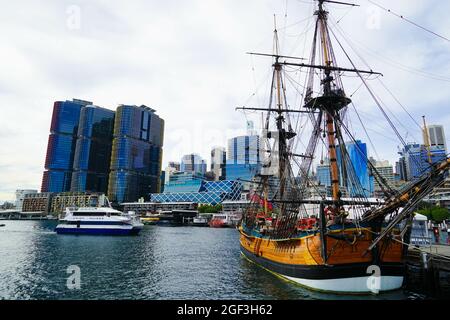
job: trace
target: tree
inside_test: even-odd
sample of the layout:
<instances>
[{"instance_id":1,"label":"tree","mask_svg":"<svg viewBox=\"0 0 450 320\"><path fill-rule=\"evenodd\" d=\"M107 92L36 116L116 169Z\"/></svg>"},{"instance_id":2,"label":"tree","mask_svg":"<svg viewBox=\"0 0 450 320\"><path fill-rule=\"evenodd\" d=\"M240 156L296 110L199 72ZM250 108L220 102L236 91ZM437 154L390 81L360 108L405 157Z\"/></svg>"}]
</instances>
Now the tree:
<instances>
[{"instance_id":1,"label":"tree","mask_svg":"<svg viewBox=\"0 0 450 320\"><path fill-rule=\"evenodd\" d=\"M441 223L445 220L449 219L450 217L450 213L448 209L436 206L431 206L418 211L421 214L425 216L430 220L431 220L436 223Z\"/></svg>"},{"instance_id":2,"label":"tree","mask_svg":"<svg viewBox=\"0 0 450 320\"><path fill-rule=\"evenodd\" d=\"M221 211L222 209L222 205L220 204L212 205L207 204L203 205L200 205L198 209L199 213L217 213Z\"/></svg>"}]
</instances>

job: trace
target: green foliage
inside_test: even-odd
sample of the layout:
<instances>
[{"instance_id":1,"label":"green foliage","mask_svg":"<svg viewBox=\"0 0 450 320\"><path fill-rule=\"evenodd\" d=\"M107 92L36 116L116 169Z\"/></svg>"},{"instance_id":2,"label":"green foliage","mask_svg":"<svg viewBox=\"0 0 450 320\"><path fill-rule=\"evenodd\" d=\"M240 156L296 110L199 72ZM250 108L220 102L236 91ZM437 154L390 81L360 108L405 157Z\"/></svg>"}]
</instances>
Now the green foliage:
<instances>
[{"instance_id":1,"label":"green foliage","mask_svg":"<svg viewBox=\"0 0 450 320\"><path fill-rule=\"evenodd\" d=\"M200 205L198 208L199 213L217 213L221 211L222 210L222 206L221 204L211 205L206 204L204 205Z\"/></svg>"},{"instance_id":2,"label":"green foliage","mask_svg":"<svg viewBox=\"0 0 450 320\"><path fill-rule=\"evenodd\" d=\"M450 213L448 209L440 207L434 206L429 206L418 211L418 213L419 213L425 216L430 220L431 220L436 223L441 223L445 220L449 219L450 217Z\"/></svg>"}]
</instances>

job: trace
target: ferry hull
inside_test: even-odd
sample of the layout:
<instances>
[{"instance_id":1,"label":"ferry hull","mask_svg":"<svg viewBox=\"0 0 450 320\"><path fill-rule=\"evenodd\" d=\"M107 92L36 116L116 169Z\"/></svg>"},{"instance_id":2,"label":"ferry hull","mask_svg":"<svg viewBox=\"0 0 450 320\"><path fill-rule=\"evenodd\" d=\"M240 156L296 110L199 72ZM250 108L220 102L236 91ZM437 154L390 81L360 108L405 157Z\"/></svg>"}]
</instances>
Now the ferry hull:
<instances>
[{"instance_id":1,"label":"ferry hull","mask_svg":"<svg viewBox=\"0 0 450 320\"><path fill-rule=\"evenodd\" d=\"M142 228L119 229L94 228L72 228L56 227L55 231L57 234L61 234L84 235L120 235L124 236L131 235L138 235Z\"/></svg>"},{"instance_id":2,"label":"ferry hull","mask_svg":"<svg viewBox=\"0 0 450 320\"><path fill-rule=\"evenodd\" d=\"M318 265L314 266L310 265L294 265L275 262L256 255L241 246L241 252L248 260L281 277L313 290L332 293L353 294L369 294L396 290L402 288L404 277L404 265L400 263L386 263L379 265L381 277L372 277L371 263L350 264L342 265Z\"/></svg>"}]
</instances>

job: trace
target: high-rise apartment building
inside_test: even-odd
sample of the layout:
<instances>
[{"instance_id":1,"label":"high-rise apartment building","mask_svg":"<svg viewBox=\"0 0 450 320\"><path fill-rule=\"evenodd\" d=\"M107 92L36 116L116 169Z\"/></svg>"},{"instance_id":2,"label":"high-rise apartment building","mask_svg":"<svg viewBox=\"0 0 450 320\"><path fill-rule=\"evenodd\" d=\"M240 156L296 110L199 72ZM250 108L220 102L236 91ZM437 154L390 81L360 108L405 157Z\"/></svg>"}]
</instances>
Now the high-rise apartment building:
<instances>
[{"instance_id":1,"label":"high-rise apartment building","mask_svg":"<svg viewBox=\"0 0 450 320\"><path fill-rule=\"evenodd\" d=\"M160 192L160 184L164 123L160 117L156 115L155 110L144 106L120 105L116 111L110 169L108 193L109 200L115 203L132 202L137 200L142 197L147 198L150 193Z\"/></svg>"},{"instance_id":2,"label":"high-rise apartment building","mask_svg":"<svg viewBox=\"0 0 450 320\"><path fill-rule=\"evenodd\" d=\"M54 103L52 118L45 162L45 170L43 176L41 190L43 192L61 192L70 191L76 145L80 115L82 108L93 103L81 100L73 99L73 101L58 101Z\"/></svg>"},{"instance_id":3,"label":"high-rise apartment building","mask_svg":"<svg viewBox=\"0 0 450 320\"><path fill-rule=\"evenodd\" d=\"M84 107L81 111L74 159L73 170L71 185L71 191L78 192L86 192L84 191L107 193L109 175L113 133L114 125L114 111L91 105Z\"/></svg>"},{"instance_id":4,"label":"high-rise apartment building","mask_svg":"<svg viewBox=\"0 0 450 320\"><path fill-rule=\"evenodd\" d=\"M214 174L215 178L214 177L215 181L224 180L226 179L226 153L225 148L220 147L216 147L211 150L211 170Z\"/></svg>"},{"instance_id":5,"label":"high-rise apartment building","mask_svg":"<svg viewBox=\"0 0 450 320\"><path fill-rule=\"evenodd\" d=\"M42 185L42 192L79 192L102 193L107 194L112 202L119 203L126 201L135 201L141 197L147 197L150 192L159 192L160 188L164 121L157 116L154 110L145 106L130 106L120 105L116 112L95 106L90 102L74 99L73 101L55 102L53 113Z\"/></svg>"}]
</instances>

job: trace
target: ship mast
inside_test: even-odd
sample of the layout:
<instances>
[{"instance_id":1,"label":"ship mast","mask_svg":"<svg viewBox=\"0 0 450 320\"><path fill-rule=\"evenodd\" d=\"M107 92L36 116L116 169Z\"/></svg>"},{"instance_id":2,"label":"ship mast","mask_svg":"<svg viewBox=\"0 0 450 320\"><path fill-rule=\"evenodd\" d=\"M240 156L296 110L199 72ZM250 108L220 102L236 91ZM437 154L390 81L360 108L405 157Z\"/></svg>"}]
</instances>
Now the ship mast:
<instances>
[{"instance_id":1,"label":"ship mast","mask_svg":"<svg viewBox=\"0 0 450 320\"><path fill-rule=\"evenodd\" d=\"M339 184L339 170L337 161L336 142L336 133L334 119L336 115L336 109L331 107L331 102L326 111L326 132L328 140L330 165L330 169L333 201L340 202L341 194ZM322 81L324 88L324 96L331 96L331 83L334 79L331 75L331 71L330 69L332 61L331 61L329 44L328 39L329 39L327 27L327 13L323 8L323 1L319 1L318 19L318 23L320 30L320 34L323 51L324 63L326 67L324 72L326 77Z\"/></svg>"},{"instance_id":2,"label":"ship mast","mask_svg":"<svg viewBox=\"0 0 450 320\"><path fill-rule=\"evenodd\" d=\"M276 25L276 18L274 15L274 23L275 29L274 29L275 61L274 68L276 79L276 85L277 109L278 115L276 119L277 130L279 135L278 140L278 173L280 181L280 188L279 193L280 199L284 198L285 187L284 185L285 171L286 161L285 157L286 153L286 142L284 132L283 124L284 120L283 111L283 104L281 91L282 89L282 82L281 78L282 66L279 62L279 44L278 33Z\"/></svg>"}]
</instances>

